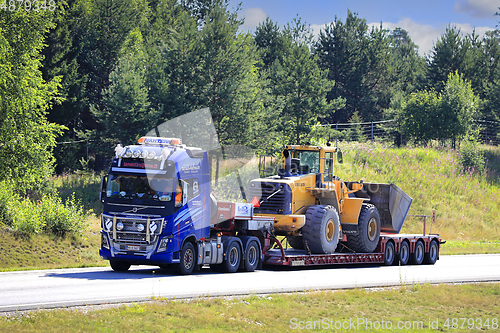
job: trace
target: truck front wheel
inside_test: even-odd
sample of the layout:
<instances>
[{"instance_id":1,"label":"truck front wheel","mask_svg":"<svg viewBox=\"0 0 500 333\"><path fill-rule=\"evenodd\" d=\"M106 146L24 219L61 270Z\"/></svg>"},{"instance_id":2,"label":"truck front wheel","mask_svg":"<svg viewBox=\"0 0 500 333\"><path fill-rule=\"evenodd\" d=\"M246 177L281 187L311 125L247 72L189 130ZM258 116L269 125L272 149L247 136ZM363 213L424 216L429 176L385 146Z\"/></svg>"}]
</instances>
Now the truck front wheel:
<instances>
[{"instance_id":1,"label":"truck front wheel","mask_svg":"<svg viewBox=\"0 0 500 333\"><path fill-rule=\"evenodd\" d=\"M127 271L130 267L131 266L130 263L126 262L120 261L111 260L110 263L111 268L115 271L119 272L123 272Z\"/></svg>"},{"instance_id":2,"label":"truck front wheel","mask_svg":"<svg viewBox=\"0 0 500 333\"><path fill-rule=\"evenodd\" d=\"M174 266L176 273L182 275L188 275L192 273L194 269L196 257L195 252L194 245L190 242L186 242L183 246L180 255L180 263Z\"/></svg>"}]
</instances>

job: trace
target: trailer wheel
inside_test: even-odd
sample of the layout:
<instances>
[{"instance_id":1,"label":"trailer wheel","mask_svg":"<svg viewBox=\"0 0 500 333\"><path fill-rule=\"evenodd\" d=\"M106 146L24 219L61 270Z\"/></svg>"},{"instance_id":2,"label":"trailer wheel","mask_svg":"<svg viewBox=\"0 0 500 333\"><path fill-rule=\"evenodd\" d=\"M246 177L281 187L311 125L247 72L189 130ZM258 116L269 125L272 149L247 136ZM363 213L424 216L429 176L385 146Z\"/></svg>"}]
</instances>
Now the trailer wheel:
<instances>
[{"instance_id":1,"label":"trailer wheel","mask_svg":"<svg viewBox=\"0 0 500 333\"><path fill-rule=\"evenodd\" d=\"M196 258L194 246L191 242L186 242L183 246L180 255L180 263L173 266L177 274L182 275L188 275L192 273L195 267L195 262Z\"/></svg>"},{"instance_id":2,"label":"trailer wheel","mask_svg":"<svg viewBox=\"0 0 500 333\"><path fill-rule=\"evenodd\" d=\"M401 266L403 266L407 265L410 257L410 249L409 245L407 241L403 241L400 246L400 250L398 256L399 262Z\"/></svg>"},{"instance_id":3,"label":"trailer wheel","mask_svg":"<svg viewBox=\"0 0 500 333\"><path fill-rule=\"evenodd\" d=\"M249 272L253 272L257 267L259 263L259 246L256 241L250 241L247 247L245 252L244 263L244 267L245 271Z\"/></svg>"},{"instance_id":4,"label":"trailer wheel","mask_svg":"<svg viewBox=\"0 0 500 333\"><path fill-rule=\"evenodd\" d=\"M384 265L390 266L393 265L393 264L395 260L395 248L393 243L391 242L393 241L388 241L385 246L384 257Z\"/></svg>"},{"instance_id":5,"label":"trailer wheel","mask_svg":"<svg viewBox=\"0 0 500 333\"><path fill-rule=\"evenodd\" d=\"M123 272L128 271L131 265L130 263L121 261L110 260L110 265L113 270L119 272Z\"/></svg>"},{"instance_id":6,"label":"trailer wheel","mask_svg":"<svg viewBox=\"0 0 500 333\"><path fill-rule=\"evenodd\" d=\"M425 248L424 244L420 239L415 245L415 250L411 255L411 263L414 265L418 265L422 264L423 260L424 260Z\"/></svg>"},{"instance_id":7,"label":"trailer wheel","mask_svg":"<svg viewBox=\"0 0 500 333\"><path fill-rule=\"evenodd\" d=\"M367 253L373 252L377 247L380 237L380 232L381 228L380 217L378 210L373 204L363 204L362 205L358 220L358 234L347 235L348 246L356 252Z\"/></svg>"},{"instance_id":8,"label":"trailer wheel","mask_svg":"<svg viewBox=\"0 0 500 333\"><path fill-rule=\"evenodd\" d=\"M336 210L333 206L325 205L310 206L306 213L306 222L302 230L304 243L304 247L313 253L324 254L334 253L340 238L340 221L339 216Z\"/></svg>"},{"instance_id":9,"label":"trailer wheel","mask_svg":"<svg viewBox=\"0 0 500 333\"><path fill-rule=\"evenodd\" d=\"M304 249L303 237L301 236L288 236L287 239L288 244L293 248L296 249Z\"/></svg>"},{"instance_id":10,"label":"trailer wheel","mask_svg":"<svg viewBox=\"0 0 500 333\"><path fill-rule=\"evenodd\" d=\"M437 260L439 252L439 248L438 244L436 240L432 240L430 243L429 248L429 252L425 254L424 258L424 262L427 264L434 265Z\"/></svg>"},{"instance_id":11,"label":"trailer wheel","mask_svg":"<svg viewBox=\"0 0 500 333\"><path fill-rule=\"evenodd\" d=\"M223 272L233 273L237 271L240 265L241 257L241 251L239 246L237 242L231 242L228 247L226 251L226 255L224 260L220 267Z\"/></svg>"}]
</instances>

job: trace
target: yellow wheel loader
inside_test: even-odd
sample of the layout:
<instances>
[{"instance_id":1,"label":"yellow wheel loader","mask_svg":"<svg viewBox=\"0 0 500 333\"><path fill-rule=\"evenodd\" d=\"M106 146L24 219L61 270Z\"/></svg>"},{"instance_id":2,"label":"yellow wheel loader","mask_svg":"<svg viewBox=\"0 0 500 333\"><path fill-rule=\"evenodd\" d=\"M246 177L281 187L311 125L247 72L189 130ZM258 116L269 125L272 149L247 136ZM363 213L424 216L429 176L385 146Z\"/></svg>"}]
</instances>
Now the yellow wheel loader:
<instances>
[{"instance_id":1,"label":"yellow wheel loader","mask_svg":"<svg viewBox=\"0 0 500 333\"><path fill-rule=\"evenodd\" d=\"M305 250L309 253L328 254L335 252L341 243L354 252L369 253L374 251L378 245L381 231L391 233L399 233L410 207L412 199L394 184L365 183L361 182L345 182L340 179L337 172L337 165L342 163L342 151L336 147L323 147L304 145L289 145L284 148L282 155L282 162L277 175L252 180L249 185L251 198L254 205L254 214L275 218L274 228L276 235L286 236L290 247Z\"/></svg>"}]
</instances>

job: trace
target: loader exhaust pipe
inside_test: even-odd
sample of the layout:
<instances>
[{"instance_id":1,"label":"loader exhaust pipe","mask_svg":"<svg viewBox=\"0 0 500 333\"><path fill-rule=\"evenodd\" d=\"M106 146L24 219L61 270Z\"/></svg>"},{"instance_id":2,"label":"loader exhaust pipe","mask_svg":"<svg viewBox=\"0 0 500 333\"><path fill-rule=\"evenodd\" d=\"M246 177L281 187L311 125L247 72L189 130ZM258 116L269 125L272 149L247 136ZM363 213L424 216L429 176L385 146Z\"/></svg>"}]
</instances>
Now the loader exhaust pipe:
<instances>
[{"instance_id":1,"label":"loader exhaust pipe","mask_svg":"<svg viewBox=\"0 0 500 333\"><path fill-rule=\"evenodd\" d=\"M290 177L292 176L291 171L291 162L292 158L290 153L286 148L283 152L284 159L285 163L284 168L283 177Z\"/></svg>"}]
</instances>

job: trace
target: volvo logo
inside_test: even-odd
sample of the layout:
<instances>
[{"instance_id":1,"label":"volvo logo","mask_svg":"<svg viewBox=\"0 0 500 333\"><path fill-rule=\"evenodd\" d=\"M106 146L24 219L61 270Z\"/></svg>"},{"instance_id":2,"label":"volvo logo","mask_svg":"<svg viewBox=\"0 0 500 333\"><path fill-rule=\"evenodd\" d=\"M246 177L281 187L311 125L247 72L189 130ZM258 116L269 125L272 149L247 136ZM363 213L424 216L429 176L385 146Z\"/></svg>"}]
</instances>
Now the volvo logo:
<instances>
[{"instance_id":1,"label":"volvo logo","mask_svg":"<svg viewBox=\"0 0 500 333\"><path fill-rule=\"evenodd\" d=\"M137 207L135 207L131 210L135 213L138 211Z\"/></svg>"}]
</instances>

